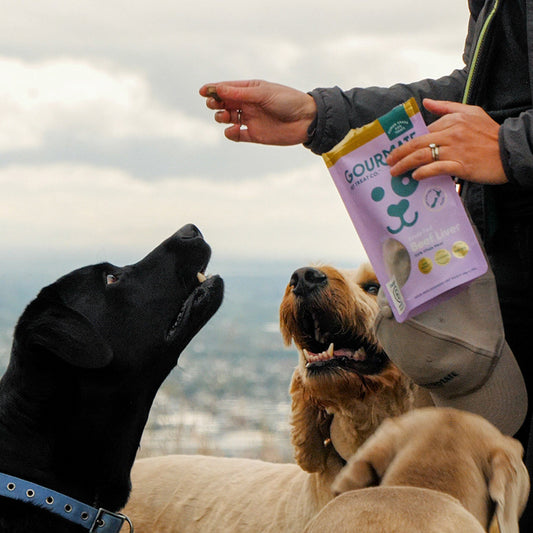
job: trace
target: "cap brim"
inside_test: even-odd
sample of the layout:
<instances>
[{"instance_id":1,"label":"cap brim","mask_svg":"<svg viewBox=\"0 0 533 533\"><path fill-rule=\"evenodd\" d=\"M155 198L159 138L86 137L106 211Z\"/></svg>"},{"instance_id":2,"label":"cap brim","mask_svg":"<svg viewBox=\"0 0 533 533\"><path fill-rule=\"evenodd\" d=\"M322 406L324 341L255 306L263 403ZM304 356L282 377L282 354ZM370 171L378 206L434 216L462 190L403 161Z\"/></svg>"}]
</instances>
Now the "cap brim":
<instances>
[{"instance_id":1,"label":"cap brim","mask_svg":"<svg viewBox=\"0 0 533 533\"><path fill-rule=\"evenodd\" d=\"M505 434L512 436L519 430L526 416L528 405L527 391L523 377L517 362L509 347L505 342L499 359L487 381L479 388L473 392L452 398L442 397L434 390L429 391L436 406L451 407L479 414L492 423Z\"/></svg>"}]
</instances>

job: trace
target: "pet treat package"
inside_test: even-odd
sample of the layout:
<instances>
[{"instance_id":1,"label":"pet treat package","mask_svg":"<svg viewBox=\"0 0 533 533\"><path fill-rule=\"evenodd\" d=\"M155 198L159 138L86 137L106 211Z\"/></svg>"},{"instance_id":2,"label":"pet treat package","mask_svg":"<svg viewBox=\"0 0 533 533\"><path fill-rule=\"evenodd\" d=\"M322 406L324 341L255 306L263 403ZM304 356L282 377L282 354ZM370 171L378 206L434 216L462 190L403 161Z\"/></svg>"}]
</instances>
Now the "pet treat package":
<instances>
[{"instance_id":1,"label":"pet treat package","mask_svg":"<svg viewBox=\"0 0 533 533\"><path fill-rule=\"evenodd\" d=\"M323 157L398 322L402 322L465 288L469 282L485 273L487 265L483 251L450 176L436 176L419 182L413 179L410 173L392 178L385 160L393 149L415 137L428 132L415 100L411 99L375 121L360 128L351 130L342 141Z\"/></svg>"}]
</instances>

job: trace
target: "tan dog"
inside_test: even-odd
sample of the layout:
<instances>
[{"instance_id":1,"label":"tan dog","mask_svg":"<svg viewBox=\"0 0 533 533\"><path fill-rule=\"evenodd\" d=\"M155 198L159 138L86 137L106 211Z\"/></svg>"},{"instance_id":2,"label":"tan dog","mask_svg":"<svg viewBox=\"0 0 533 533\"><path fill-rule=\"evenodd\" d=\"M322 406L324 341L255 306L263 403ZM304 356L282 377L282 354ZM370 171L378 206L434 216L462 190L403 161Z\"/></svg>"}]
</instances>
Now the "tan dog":
<instances>
[{"instance_id":1,"label":"tan dog","mask_svg":"<svg viewBox=\"0 0 533 533\"><path fill-rule=\"evenodd\" d=\"M402 413L412 408L414 399L413 385L389 360L381 350L373 331L373 323L377 310L376 296L378 285L373 271L367 265L356 271L343 271L328 267L299 269L292 276L280 306L280 321L283 337L287 343L294 341L299 351L299 362L292 379L290 390L292 397L292 439L297 464L276 464L256 460L182 455L143 459L136 462L132 472L133 492L126 510L138 533L215 533L301 532L309 520L332 499L331 484L345 462L374 431L385 418Z\"/></svg>"},{"instance_id":2,"label":"tan dog","mask_svg":"<svg viewBox=\"0 0 533 533\"><path fill-rule=\"evenodd\" d=\"M409 531L431 533L459 532L464 533L487 532L518 533L518 521L527 500L529 489L529 478L522 460L522 446L518 441L506 436L480 416L458 410L442 408L418 409L394 419L387 420L350 460L333 484L333 490L343 494L331 502L306 528L305 533L387 533Z\"/></svg>"}]
</instances>

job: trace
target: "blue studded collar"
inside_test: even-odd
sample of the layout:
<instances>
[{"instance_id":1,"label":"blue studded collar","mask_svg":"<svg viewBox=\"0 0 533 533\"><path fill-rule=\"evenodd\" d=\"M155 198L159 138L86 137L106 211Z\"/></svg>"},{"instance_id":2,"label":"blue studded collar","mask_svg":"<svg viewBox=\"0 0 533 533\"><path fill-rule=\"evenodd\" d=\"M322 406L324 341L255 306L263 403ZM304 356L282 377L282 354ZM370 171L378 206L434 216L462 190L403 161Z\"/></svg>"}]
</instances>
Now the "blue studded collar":
<instances>
[{"instance_id":1,"label":"blue studded collar","mask_svg":"<svg viewBox=\"0 0 533 533\"><path fill-rule=\"evenodd\" d=\"M79 501L47 488L15 477L0 473L0 496L27 503L46 510L86 529L91 533L118 533L126 520L130 528L130 533L134 531L132 523L127 516L119 513L114 513L101 508L97 509Z\"/></svg>"}]
</instances>

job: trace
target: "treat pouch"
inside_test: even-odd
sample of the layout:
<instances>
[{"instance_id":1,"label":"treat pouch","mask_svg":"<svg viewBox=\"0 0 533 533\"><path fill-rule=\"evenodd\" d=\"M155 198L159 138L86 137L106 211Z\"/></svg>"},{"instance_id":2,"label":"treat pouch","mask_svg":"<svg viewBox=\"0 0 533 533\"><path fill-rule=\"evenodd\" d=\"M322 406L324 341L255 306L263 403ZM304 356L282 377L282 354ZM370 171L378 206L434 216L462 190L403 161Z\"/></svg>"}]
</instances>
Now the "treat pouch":
<instances>
[{"instance_id":1,"label":"treat pouch","mask_svg":"<svg viewBox=\"0 0 533 533\"><path fill-rule=\"evenodd\" d=\"M429 308L466 287L468 283L488 271L486 259L456 189L453 179L449 176L437 176L417 182L407 173L398 177L391 177L386 159L391 150L428 131L414 97L371 123L350 131L342 141L323 157L398 322L402 322Z\"/></svg>"}]
</instances>

